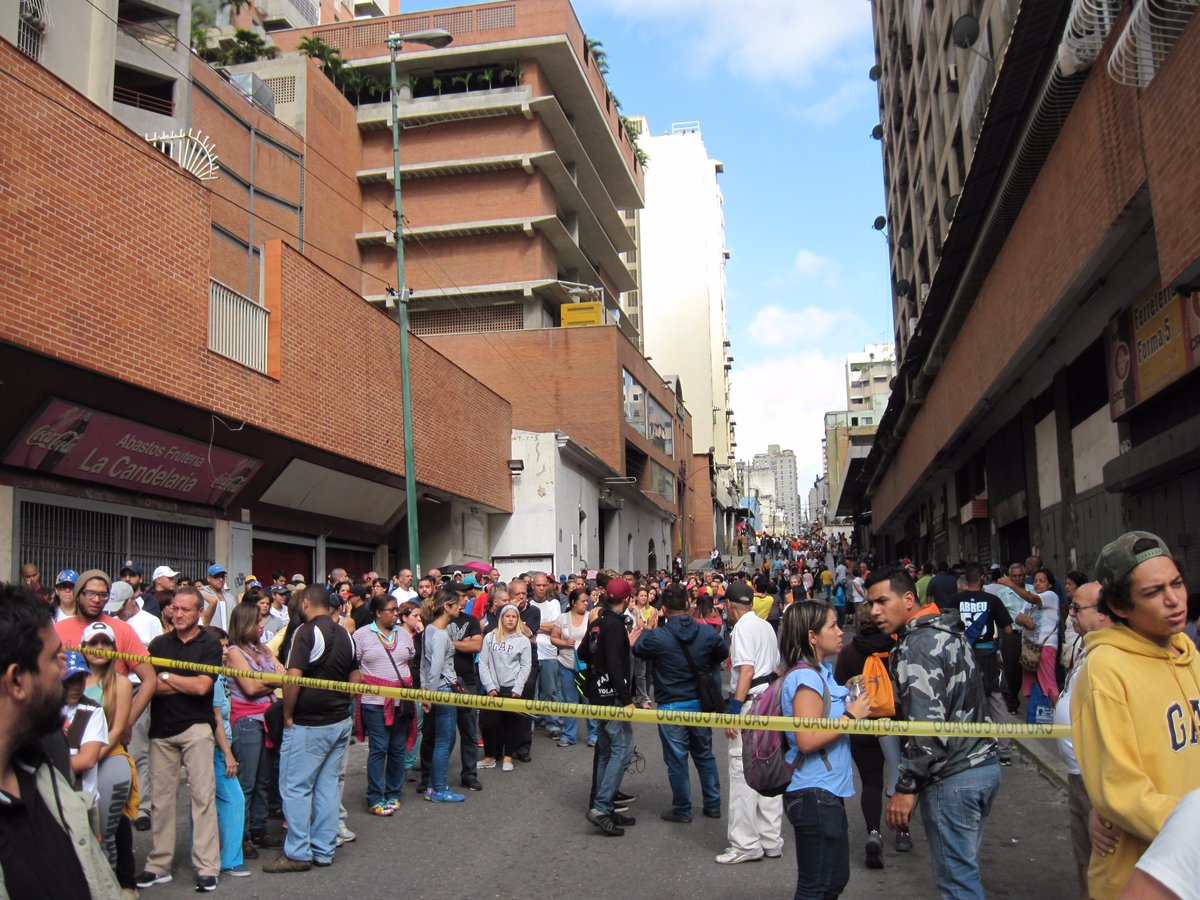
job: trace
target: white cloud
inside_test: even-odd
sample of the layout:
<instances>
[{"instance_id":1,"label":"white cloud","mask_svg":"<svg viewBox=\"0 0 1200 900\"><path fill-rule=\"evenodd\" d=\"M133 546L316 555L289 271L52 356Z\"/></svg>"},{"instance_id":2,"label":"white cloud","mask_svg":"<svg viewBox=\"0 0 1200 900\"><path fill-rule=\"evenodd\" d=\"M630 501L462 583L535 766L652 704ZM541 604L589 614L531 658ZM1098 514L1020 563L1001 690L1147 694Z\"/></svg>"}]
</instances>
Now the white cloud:
<instances>
[{"instance_id":1,"label":"white cloud","mask_svg":"<svg viewBox=\"0 0 1200 900\"><path fill-rule=\"evenodd\" d=\"M874 87L870 81L864 78L858 77L852 80L841 83L826 97L801 109L800 116L818 125L832 125L856 110L858 101L867 94L873 93Z\"/></svg>"},{"instance_id":2,"label":"white cloud","mask_svg":"<svg viewBox=\"0 0 1200 900\"><path fill-rule=\"evenodd\" d=\"M836 281L836 277L841 265L834 259L823 256L806 249L801 249L796 255L793 261L791 272L794 277L802 279L821 279L832 286Z\"/></svg>"},{"instance_id":3,"label":"white cloud","mask_svg":"<svg viewBox=\"0 0 1200 900\"><path fill-rule=\"evenodd\" d=\"M794 345L801 342L808 343L826 338L838 327L849 327L846 314L831 311L822 307L810 306L793 310L773 304L761 308L756 312L746 329L752 343L756 345L775 347Z\"/></svg>"},{"instance_id":4,"label":"white cloud","mask_svg":"<svg viewBox=\"0 0 1200 900\"><path fill-rule=\"evenodd\" d=\"M870 4L854 0L746 0L732 5L725 0L607 0L603 8L635 20L658 22L686 35L694 61L705 67L718 65L763 83L785 79L807 83L859 36L870 33Z\"/></svg>"},{"instance_id":5,"label":"white cloud","mask_svg":"<svg viewBox=\"0 0 1200 900\"><path fill-rule=\"evenodd\" d=\"M798 487L803 501L814 480L822 471L821 440L824 436L824 413L842 409L846 403L845 358L803 348L805 341L794 341L795 352L784 351L760 362L737 366L732 373L731 405L735 412L739 459L750 459L756 452L765 452L768 444L777 444L796 453L797 460Z\"/></svg>"}]
</instances>

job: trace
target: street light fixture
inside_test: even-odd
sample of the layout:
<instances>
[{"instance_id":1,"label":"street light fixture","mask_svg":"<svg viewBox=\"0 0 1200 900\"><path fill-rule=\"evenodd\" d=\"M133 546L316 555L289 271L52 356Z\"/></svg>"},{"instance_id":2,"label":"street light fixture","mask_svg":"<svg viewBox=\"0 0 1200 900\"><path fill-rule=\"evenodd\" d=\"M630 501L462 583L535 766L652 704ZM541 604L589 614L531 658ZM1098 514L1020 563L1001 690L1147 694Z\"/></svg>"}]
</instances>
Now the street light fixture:
<instances>
[{"instance_id":1,"label":"street light fixture","mask_svg":"<svg viewBox=\"0 0 1200 900\"><path fill-rule=\"evenodd\" d=\"M397 53L406 42L420 43L437 49L450 45L454 37L448 32L440 28L403 35L394 33L385 38L390 52L390 74L395 221L396 277L396 298L400 336L400 357L401 365L406 511L409 559L409 569L421 575L417 515L417 502L409 350L408 289L406 285L402 225L401 183L399 147Z\"/></svg>"}]
</instances>

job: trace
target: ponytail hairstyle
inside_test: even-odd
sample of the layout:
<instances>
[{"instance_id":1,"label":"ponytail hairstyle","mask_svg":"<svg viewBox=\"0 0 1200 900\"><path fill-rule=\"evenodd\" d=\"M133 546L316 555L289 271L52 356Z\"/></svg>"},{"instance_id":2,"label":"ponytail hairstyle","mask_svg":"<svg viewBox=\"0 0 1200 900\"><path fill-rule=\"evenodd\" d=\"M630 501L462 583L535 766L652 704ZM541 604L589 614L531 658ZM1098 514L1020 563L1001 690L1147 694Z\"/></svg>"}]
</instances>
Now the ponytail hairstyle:
<instances>
[{"instance_id":1,"label":"ponytail hairstyle","mask_svg":"<svg viewBox=\"0 0 1200 900\"><path fill-rule=\"evenodd\" d=\"M446 606L458 600L460 595L455 591L445 588L441 588L433 595L425 600L422 605L422 617L426 624L430 624L442 614Z\"/></svg>"}]
</instances>

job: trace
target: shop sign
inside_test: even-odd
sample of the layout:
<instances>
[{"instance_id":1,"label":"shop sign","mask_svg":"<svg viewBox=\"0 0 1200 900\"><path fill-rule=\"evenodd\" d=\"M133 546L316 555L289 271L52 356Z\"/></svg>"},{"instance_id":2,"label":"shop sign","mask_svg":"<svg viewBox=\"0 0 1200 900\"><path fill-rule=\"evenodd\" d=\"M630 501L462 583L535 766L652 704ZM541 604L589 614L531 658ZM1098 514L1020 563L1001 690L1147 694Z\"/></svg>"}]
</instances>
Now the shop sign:
<instances>
[{"instance_id":1,"label":"shop sign","mask_svg":"<svg viewBox=\"0 0 1200 900\"><path fill-rule=\"evenodd\" d=\"M146 493L212 506L227 507L258 469L261 461L125 419L100 412L53 397L22 431L3 458L5 464L54 475L96 483L139 493Z\"/></svg>"},{"instance_id":2,"label":"shop sign","mask_svg":"<svg viewBox=\"0 0 1200 900\"><path fill-rule=\"evenodd\" d=\"M1182 296L1173 288L1164 288L1157 282L1129 308L1118 313L1109 323L1105 331L1110 411L1115 420L1196 368L1200 357L1200 292Z\"/></svg>"}]
</instances>

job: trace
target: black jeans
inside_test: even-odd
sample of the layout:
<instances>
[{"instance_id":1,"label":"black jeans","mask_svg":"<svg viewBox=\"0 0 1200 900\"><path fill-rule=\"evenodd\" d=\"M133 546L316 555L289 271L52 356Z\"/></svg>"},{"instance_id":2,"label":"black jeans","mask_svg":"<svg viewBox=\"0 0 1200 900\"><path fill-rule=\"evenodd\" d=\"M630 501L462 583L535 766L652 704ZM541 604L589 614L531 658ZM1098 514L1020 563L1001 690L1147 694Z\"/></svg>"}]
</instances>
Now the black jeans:
<instances>
[{"instance_id":1,"label":"black jeans","mask_svg":"<svg viewBox=\"0 0 1200 900\"><path fill-rule=\"evenodd\" d=\"M883 806L884 783L886 763L878 738L872 735L850 735L851 755L861 779L861 792L860 796L861 808L868 831L880 831Z\"/></svg>"},{"instance_id":2,"label":"black jeans","mask_svg":"<svg viewBox=\"0 0 1200 900\"><path fill-rule=\"evenodd\" d=\"M518 713L495 710L481 710L479 716L479 723L484 745L485 756L495 759L513 756L528 736L530 719Z\"/></svg>"},{"instance_id":3,"label":"black jeans","mask_svg":"<svg viewBox=\"0 0 1200 900\"><path fill-rule=\"evenodd\" d=\"M1004 677L1003 691L1010 712L1014 712L1019 709L1021 697L1022 671L1020 664L1020 657L1022 638L1020 631L1014 629L1014 633L1002 635L1001 650Z\"/></svg>"},{"instance_id":4,"label":"black jeans","mask_svg":"<svg viewBox=\"0 0 1200 900\"><path fill-rule=\"evenodd\" d=\"M784 811L794 829L798 871L794 900L825 900L839 897L849 880L849 854L848 825L843 799L821 788L808 788L784 793Z\"/></svg>"}]
</instances>

